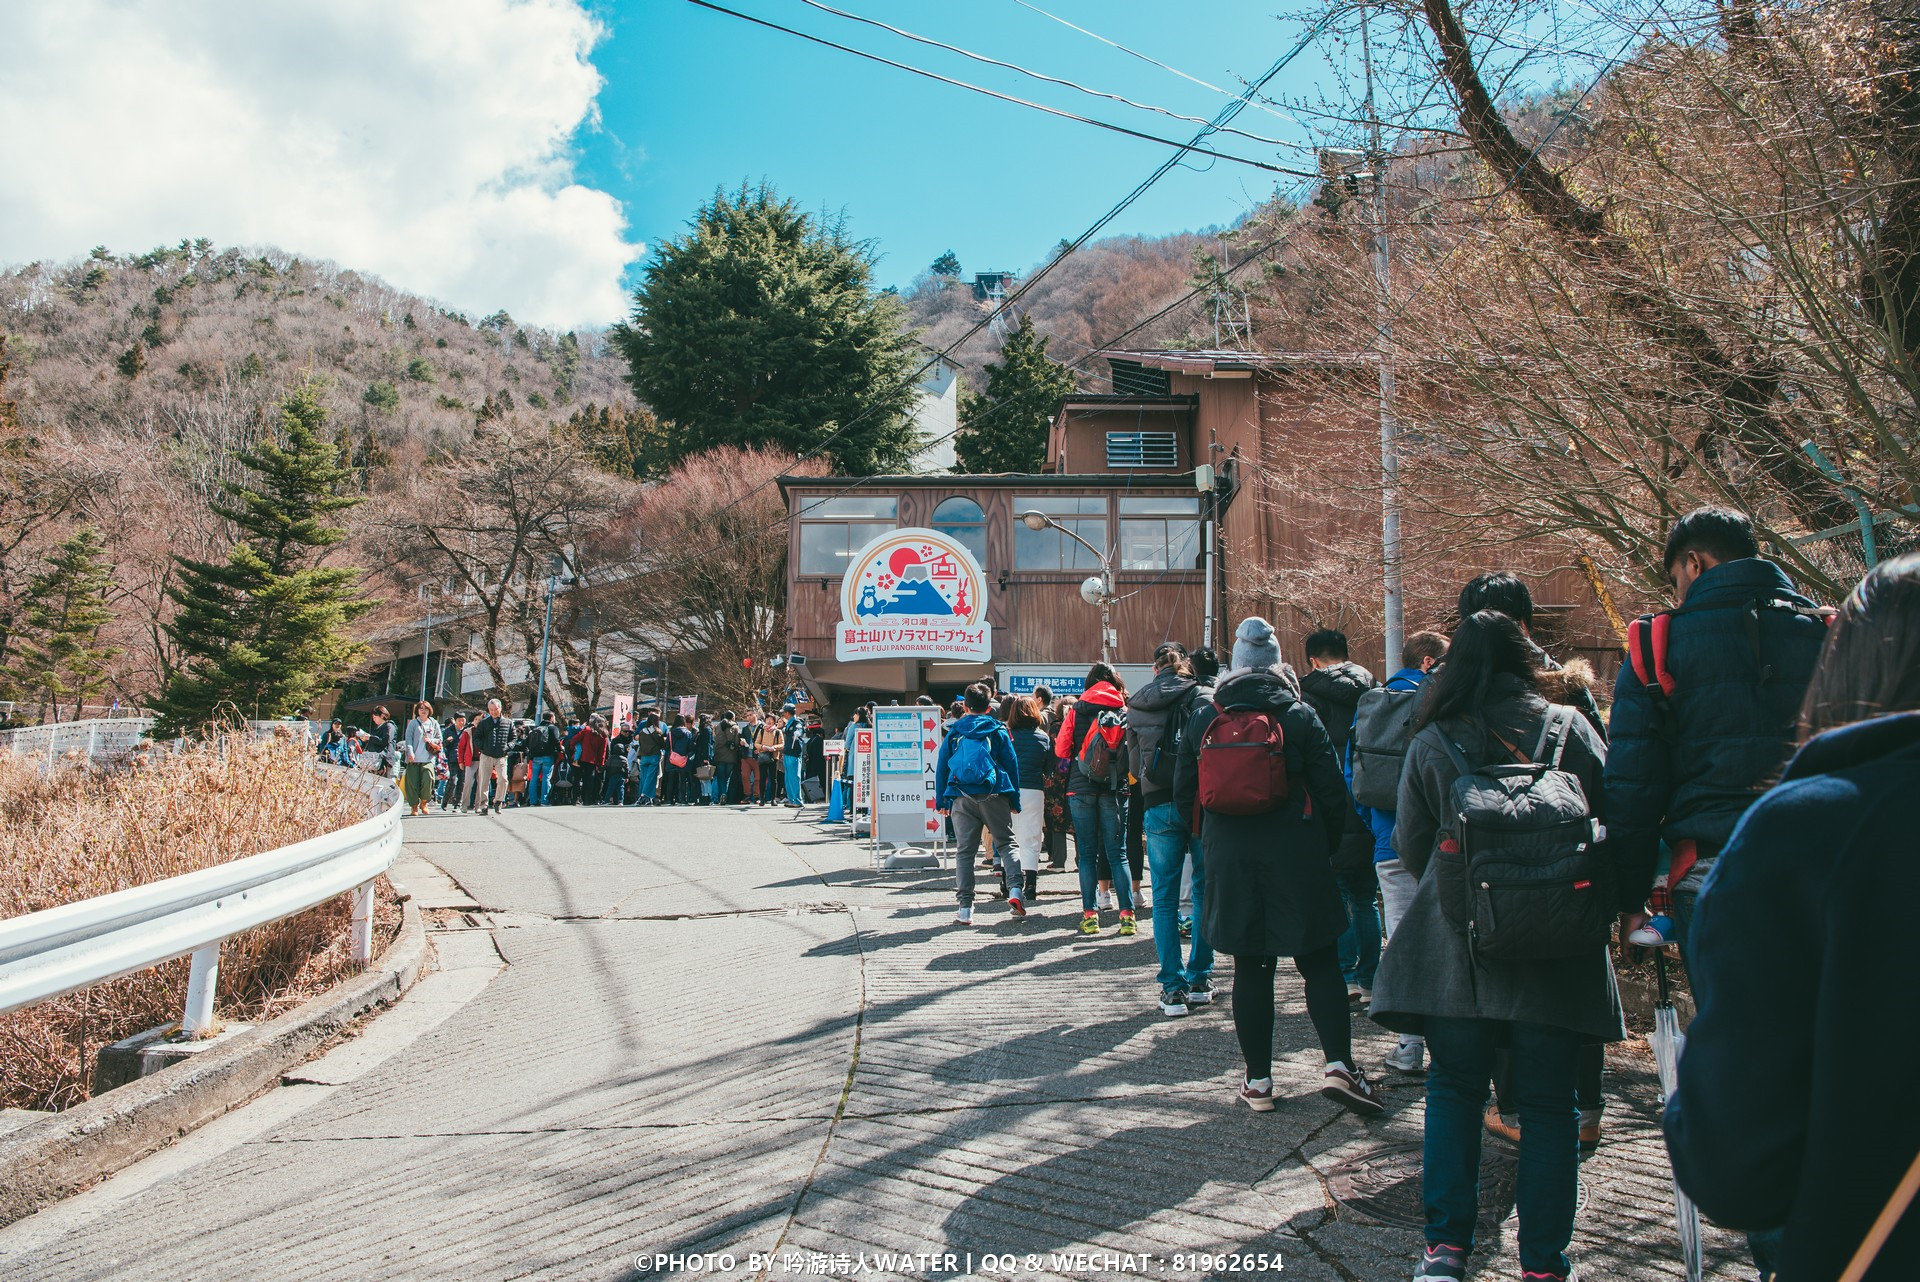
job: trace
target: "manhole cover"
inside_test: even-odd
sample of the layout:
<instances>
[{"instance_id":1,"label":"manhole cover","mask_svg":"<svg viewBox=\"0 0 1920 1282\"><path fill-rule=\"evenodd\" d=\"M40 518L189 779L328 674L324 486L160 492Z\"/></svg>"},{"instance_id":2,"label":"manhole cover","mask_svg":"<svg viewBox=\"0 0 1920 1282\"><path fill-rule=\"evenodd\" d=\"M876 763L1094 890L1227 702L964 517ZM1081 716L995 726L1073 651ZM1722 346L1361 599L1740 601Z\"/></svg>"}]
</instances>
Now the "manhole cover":
<instances>
[{"instance_id":1,"label":"manhole cover","mask_svg":"<svg viewBox=\"0 0 1920 1282\"><path fill-rule=\"evenodd\" d=\"M1423 1146L1414 1144L1382 1148L1334 1169L1328 1180L1333 1197L1341 1207L1359 1217L1380 1224L1419 1229L1425 1224L1422 1176ZM1478 1232L1491 1237L1513 1211L1517 1168L1515 1155L1487 1143L1481 1156ZM1583 1183L1577 1186L1576 1208L1584 1208L1588 1193Z\"/></svg>"}]
</instances>

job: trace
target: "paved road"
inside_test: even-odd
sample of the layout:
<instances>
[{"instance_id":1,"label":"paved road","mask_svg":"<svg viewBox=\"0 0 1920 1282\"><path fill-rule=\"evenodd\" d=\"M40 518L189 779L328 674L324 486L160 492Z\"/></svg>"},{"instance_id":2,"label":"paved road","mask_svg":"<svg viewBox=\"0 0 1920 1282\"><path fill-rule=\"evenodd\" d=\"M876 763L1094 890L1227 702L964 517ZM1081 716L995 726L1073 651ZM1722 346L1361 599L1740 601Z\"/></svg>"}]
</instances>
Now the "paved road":
<instances>
[{"instance_id":1,"label":"paved road","mask_svg":"<svg viewBox=\"0 0 1920 1282\"><path fill-rule=\"evenodd\" d=\"M790 1277L783 1267L748 1268L748 1254L858 1257L880 1275L960 1276L990 1251L1023 1257L994 1276L1173 1275L1176 1253L1278 1253L1289 1277L1370 1282L1405 1278L1416 1244L1419 1083L1391 1085L1389 1118L1365 1125L1315 1095L1320 1064L1296 985L1283 996L1277 1088L1287 1099L1273 1115L1252 1115L1233 1099L1237 1056L1226 1007L1169 1022L1153 1008L1151 939L1079 938L1070 876L1044 876L1042 909L1022 923L989 906L975 930L952 929L946 885L928 873L868 871L863 849L783 812L554 810L408 821L408 848L458 881L417 863L411 872L436 910L441 969L365 1034L249 1106L79 1197L0 1232L0 1274L8 1278L625 1279L696 1270L632 1266L636 1255L734 1252L737 1278ZM1607 1147L1584 1168L1581 1257L1607 1279L1678 1278L1648 1063L1616 1057ZM1735 1239L1713 1233L1713 1278L1743 1278ZM1509 1222L1492 1249L1485 1276L1516 1276ZM1359 1021L1362 1062L1377 1063L1391 1039ZM876 1271L875 1252L957 1256ZM1491 1178L1489 1221L1511 1205ZM1179 1270L1188 1277L1246 1272L1232 1266Z\"/></svg>"}]
</instances>

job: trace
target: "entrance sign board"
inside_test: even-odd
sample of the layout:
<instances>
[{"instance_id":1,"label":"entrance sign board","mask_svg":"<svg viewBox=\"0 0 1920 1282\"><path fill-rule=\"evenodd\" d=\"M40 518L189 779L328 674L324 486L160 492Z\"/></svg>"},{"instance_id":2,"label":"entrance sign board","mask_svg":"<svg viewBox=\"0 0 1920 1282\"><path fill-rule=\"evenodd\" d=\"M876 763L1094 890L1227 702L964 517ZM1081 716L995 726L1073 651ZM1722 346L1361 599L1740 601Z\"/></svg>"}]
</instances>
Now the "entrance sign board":
<instances>
[{"instance_id":1,"label":"entrance sign board","mask_svg":"<svg viewBox=\"0 0 1920 1282\"><path fill-rule=\"evenodd\" d=\"M982 662L991 661L991 626L986 619L986 576L969 550L952 537L924 527L889 530L871 541L851 558L841 589L841 618L836 630L836 658L840 661L917 658Z\"/></svg>"},{"instance_id":2,"label":"entrance sign board","mask_svg":"<svg viewBox=\"0 0 1920 1282\"><path fill-rule=\"evenodd\" d=\"M936 808L935 774L940 737L938 714L933 708L917 707L875 708L872 734L875 760L873 809L876 842L908 845L936 839L943 829Z\"/></svg>"}]
</instances>

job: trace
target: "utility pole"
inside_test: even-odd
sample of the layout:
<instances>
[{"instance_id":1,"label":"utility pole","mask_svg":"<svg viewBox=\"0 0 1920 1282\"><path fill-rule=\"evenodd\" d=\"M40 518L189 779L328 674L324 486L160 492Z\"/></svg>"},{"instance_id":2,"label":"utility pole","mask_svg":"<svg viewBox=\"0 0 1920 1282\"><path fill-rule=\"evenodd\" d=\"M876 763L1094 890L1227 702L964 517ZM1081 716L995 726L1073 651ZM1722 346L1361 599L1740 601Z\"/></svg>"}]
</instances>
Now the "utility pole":
<instances>
[{"instance_id":1,"label":"utility pole","mask_svg":"<svg viewBox=\"0 0 1920 1282\"><path fill-rule=\"evenodd\" d=\"M1388 158L1382 140L1382 129L1376 108L1367 6L1361 6L1361 37L1365 83L1365 110L1369 131L1369 164L1372 180L1372 252L1376 291L1375 350L1378 370L1381 471L1385 671L1395 671L1399 665L1404 636L1404 612L1396 419L1394 409L1395 384L1391 353L1390 273L1385 182Z\"/></svg>"},{"instance_id":2,"label":"utility pole","mask_svg":"<svg viewBox=\"0 0 1920 1282\"><path fill-rule=\"evenodd\" d=\"M429 674L431 654L431 641L433 588L428 586L426 596L427 605L423 642L421 690L420 699L423 703L429 699Z\"/></svg>"},{"instance_id":3,"label":"utility pole","mask_svg":"<svg viewBox=\"0 0 1920 1282\"><path fill-rule=\"evenodd\" d=\"M544 689L548 663L552 608L555 589L559 573L564 563L557 554L550 560L541 648L541 654L536 691L536 698L533 714L533 724L539 724L544 706Z\"/></svg>"}]
</instances>

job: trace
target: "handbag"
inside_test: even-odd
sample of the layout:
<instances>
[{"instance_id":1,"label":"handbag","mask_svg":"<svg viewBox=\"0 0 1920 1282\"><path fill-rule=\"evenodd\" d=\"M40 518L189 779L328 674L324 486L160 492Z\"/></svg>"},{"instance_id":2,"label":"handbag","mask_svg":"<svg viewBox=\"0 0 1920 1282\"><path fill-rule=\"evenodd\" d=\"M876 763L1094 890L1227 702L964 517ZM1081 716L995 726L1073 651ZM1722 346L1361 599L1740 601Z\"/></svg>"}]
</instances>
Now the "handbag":
<instances>
[{"instance_id":1,"label":"handbag","mask_svg":"<svg viewBox=\"0 0 1920 1282\"><path fill-rule=\"evenodd\" d=\"M702 782L710 781L715 777L716 771L715 766L711 763L703 763L695 769L696 778Z\"/></svg>"},{"instance_id":2,"label":"handbag","mask_svg":"<svg viewBox=\"0 0 1920 1282\"><path fill-rule=\"evenodd\" d=\"M668 757L670 766L675 769L684 769L688 763L688 759L686 755L676 752L670 752Z\"/></svg>"}]
</instances>

